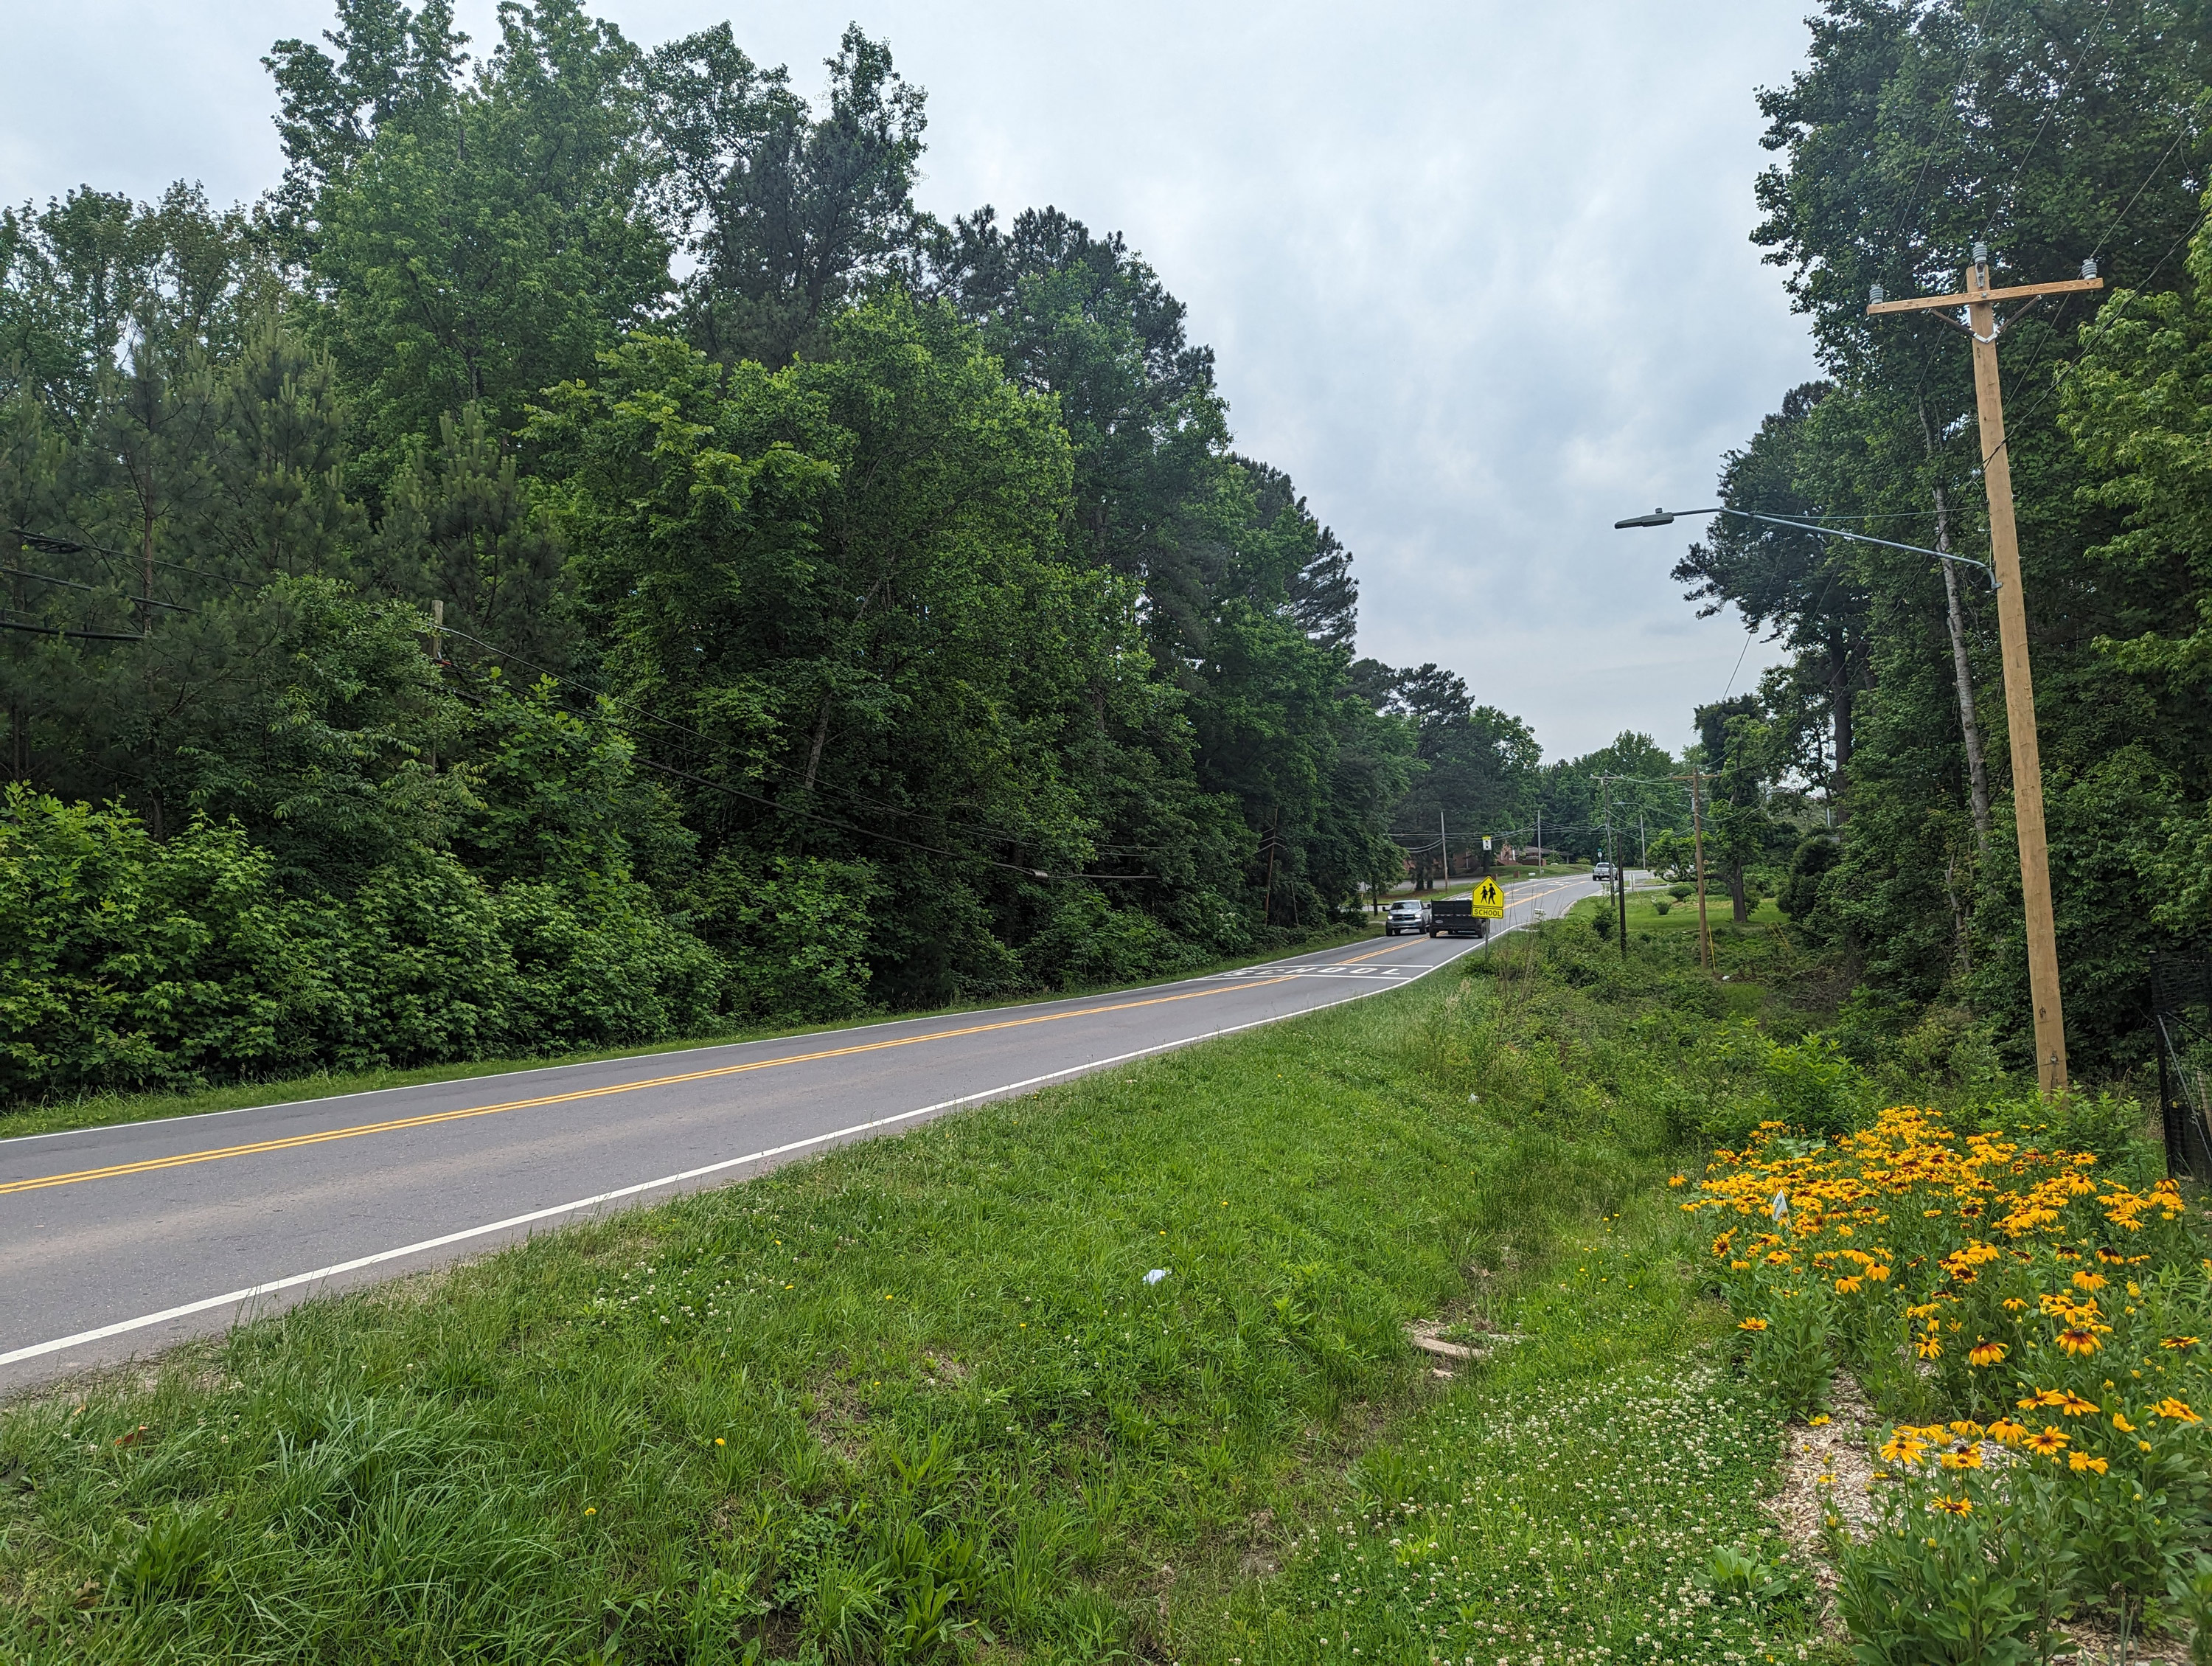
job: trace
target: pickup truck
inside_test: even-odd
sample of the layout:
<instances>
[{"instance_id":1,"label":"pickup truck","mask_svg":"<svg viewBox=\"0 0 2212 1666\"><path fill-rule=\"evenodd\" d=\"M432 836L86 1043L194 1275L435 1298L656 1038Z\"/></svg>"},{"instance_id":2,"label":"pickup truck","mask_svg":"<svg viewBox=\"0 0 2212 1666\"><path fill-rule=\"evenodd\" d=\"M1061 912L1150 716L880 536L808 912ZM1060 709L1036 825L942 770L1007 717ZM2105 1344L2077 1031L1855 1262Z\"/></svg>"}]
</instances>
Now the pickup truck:
<instances>
[{"instance_id":1,"label":"pickup truck","mask_svg":"<svg viewBox=\"0 0 2212 1666\"><path fill-rule=\"evenodd\" d=\"M1437 900L1431 905L1430 937L1469 935L1486 939L1490 933L1491 921L1474 915L1472 898L1468 897Z\"/></svg>"},{"instance_id":2,"label":"pickup truck","mask_svg":"<svg viewBox=\"0 0 2212 1666\"><path fill-rule=\"evenodd\" d=\"M1594 864L1591 873L1591 879L1595 883L1611 884L1615 879L1615 870L1609 861L1601 859Z\"/></svg>"},{"instance_id":3,"label":"pickup truck","mask_svg":"<svg viewBox=\"0 0 2212 1666\"><path fill-rule=\"evenodd\" d=\"M1419 934L1427 929L1430 922L1430 904L1417 900L1395 902L1389 904L1385 918L1385 935L1395 936L1406 933Z\"/></svg>"}]
</instances>

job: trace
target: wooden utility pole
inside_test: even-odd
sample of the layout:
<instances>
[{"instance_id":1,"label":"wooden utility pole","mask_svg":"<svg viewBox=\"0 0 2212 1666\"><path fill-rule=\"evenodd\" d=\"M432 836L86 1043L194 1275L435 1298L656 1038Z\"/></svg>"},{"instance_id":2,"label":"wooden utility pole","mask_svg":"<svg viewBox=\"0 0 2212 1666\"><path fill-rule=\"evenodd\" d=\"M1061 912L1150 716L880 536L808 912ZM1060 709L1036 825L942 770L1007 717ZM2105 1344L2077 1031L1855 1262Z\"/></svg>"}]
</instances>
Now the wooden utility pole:
<instances>
[{"instance_id":1,"label":"wooden utility pole","mask_svg":"<svg viewBox=\"0 0 2212 1666\"><path fill-rule=\"evenodd\" d=\"M1713 958L1706 910L1705 879L1702 852L1702 828L1699 805L1701 774L1693 769L1690 777L1692 791L1693 849L1695 859L1698 908L1700 932L1701 958L1708 971L1713 968Z\"/></svg>"},{"instance_id":2,"label":"wooden utility pole","mask_svg":"<svg viewBox=\"0 0 2212 1666\"><path fill-rule=\"evenodd\" d=\"M1996 302L2102 289L2088 264L2081 279L1991 289L1985 246L1976 244L1961 294L1890 301L1875 291L1868 314L1966 308L1971 333L1992 558L1999 586L1997 601L2039 1085L2046 1095L2065 1091L2067 1067L2031 667L1996 350L2000 330L1995 311Z\"/></svg>"},{"instance_id":3,"label":"wooden utility pole","mask_svg":"<svg viewBox=\"0 0 2212 1666\"><path fill-rule=\"evenodd\" d=\"M1610 800L1610 776L1600 776L1604 808L1603 812L1605 837L1612 871L1612 879L1604 905L1609 909L1618 907L1618 926L1621 958L1628 958L1628 938L1625 897L1625 876L1621 866L1619 834L1611 820Z\"/></svg>"}]
</instances>

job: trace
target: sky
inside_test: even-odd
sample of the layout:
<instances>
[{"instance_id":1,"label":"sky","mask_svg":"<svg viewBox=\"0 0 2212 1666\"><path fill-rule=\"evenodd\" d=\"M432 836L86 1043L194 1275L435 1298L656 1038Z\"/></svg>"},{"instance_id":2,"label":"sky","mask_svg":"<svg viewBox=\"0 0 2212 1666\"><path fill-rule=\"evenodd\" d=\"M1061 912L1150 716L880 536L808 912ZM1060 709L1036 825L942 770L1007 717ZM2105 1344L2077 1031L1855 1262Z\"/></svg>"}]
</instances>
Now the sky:
<instances>
[{"instance_id":1,"label":"sky","mask_svg":"<svg viewBox=\"0 0 2212 1666\"><path fill-rule=\"evenodd\" d=\"M725 0L605 0L594 9L646 45L728 19L744 50L812 94L848 20L890 42L900 70L930 96L921 205L939 214L1055 204L1097 231L1121 230L1188 307L1192 337L1213 345L1239 450L1283 468L1353 553L1362 591L1359 651L1396 665L1440 664L1465 676L1476 699L1524 717L1552 758L1580 755L1632 728L1676 749L1690 740L1692 707L1750 685L1779 651L1747 635L1732 611L1702 621L1666 575L1699 523L1616 532L1624 514L1709 504L1721 457L1814 370L1808 332L1749 238L1762 151L1755 89L1784 82L1804 60L1806 4L1778 0L1601 0L1571 8L1474 0L1440 5L1129 0L1086 8L981 0L795 0L734 9ZM199 181L217 203L252 199L281 172L264 55L272 40L329 27L329 6L301 0L0 0L15 73L0 106L0 202L41 201L82 184L151 197L176 178ZM462 25L483 45L495 34L490 0L460 0Z\"/></svg>"}]
</instances>

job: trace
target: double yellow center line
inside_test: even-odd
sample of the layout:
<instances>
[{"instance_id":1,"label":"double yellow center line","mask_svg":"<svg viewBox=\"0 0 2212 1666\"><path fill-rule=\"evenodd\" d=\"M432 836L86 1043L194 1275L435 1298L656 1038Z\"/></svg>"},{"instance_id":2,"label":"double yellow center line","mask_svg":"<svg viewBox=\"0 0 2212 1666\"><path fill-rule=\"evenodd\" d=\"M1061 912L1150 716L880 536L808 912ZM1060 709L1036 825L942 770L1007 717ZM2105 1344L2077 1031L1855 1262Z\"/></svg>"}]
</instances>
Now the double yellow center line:
<instances>
[{"instance_id":1,"label":"double yellow center line","mask_svg":"<svg viewBox=\"0 0 2212 1666\"><path fill-rule=\"evenodd\" d=\"M240 1157L279 1152L369 1135L421 1128L526 1109L569 1103L1079 1018L1098 1016L1291 981L1295 973L1279 976L1226 983L1194 991L1059 1012L1052 1012L770 1058L498 1103L190 1152L70 1172L0 1182L0 1196L103 1179L125 1177ZM1398 952L1407 945L1396 944L1332 964L1350 964Z\"/></svg>"},{"instance_id":2,"label":"double yellow center line","mask_svg":"<svg viewBox=\"0 0 2212 1666\"><path fill-rule=\"evenodd\" d=\"M101 1179L125 1177L239 1157L278 1152L368 1135L410 1130L530 1108L575 1102L1077 1018L1097 1016L1291 981L1286 976L1067 1012L1042 1014L883 1040L503 1102L180 1153L101 1167L0 1183L0 1196Z\"/></svg>"}]
</instances>

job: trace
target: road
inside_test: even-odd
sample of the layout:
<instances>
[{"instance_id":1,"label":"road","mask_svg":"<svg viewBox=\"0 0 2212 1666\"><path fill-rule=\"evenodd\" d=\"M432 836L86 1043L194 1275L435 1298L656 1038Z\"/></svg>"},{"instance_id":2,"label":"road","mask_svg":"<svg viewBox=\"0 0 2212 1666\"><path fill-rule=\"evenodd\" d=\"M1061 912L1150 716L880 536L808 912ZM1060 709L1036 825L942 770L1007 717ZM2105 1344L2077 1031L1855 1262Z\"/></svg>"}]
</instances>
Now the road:
<instances>
[{"instance_id":1,"label":"road","mask_svg":"<svg viewBox=\"0 0 2212 1666\"><path fill-rule=\"evenodd\" d=\"M182 1117L0 1140L0 1393L146 1353L314 1295L469 1256L567 1221L746 1178L782 1162L1105 1067L1398 988L1479 946L1474 940L1406 936L1363 943L1116 994L1096 995ZM1595 891L1586 876L1525 881L1509 888L1507 930Z\"/></svg>"}]
</instances>

